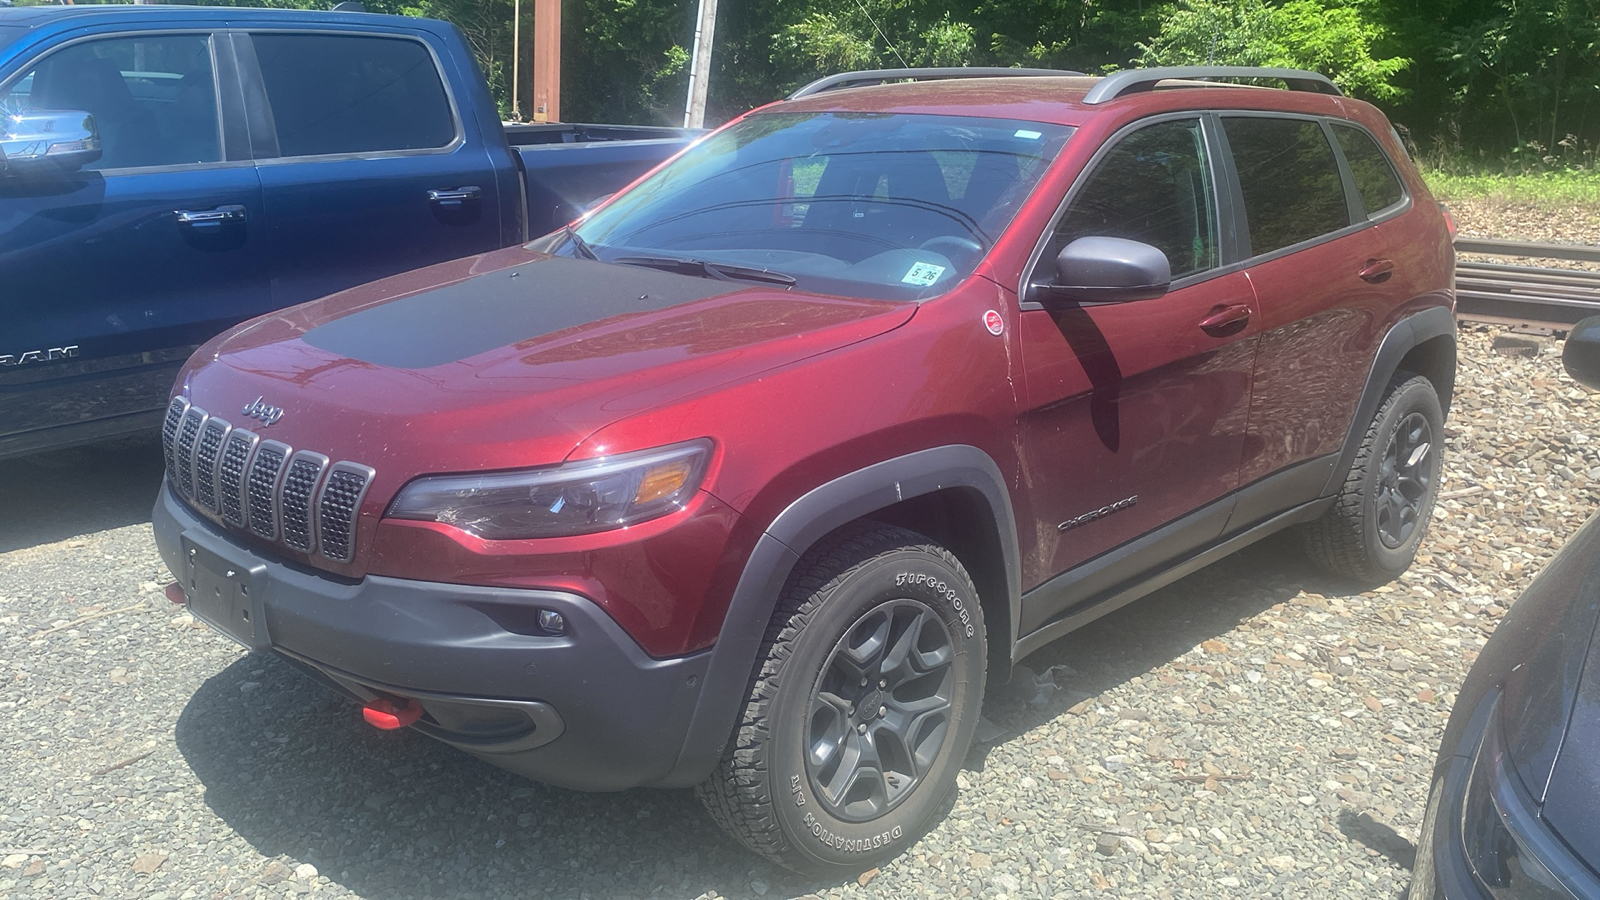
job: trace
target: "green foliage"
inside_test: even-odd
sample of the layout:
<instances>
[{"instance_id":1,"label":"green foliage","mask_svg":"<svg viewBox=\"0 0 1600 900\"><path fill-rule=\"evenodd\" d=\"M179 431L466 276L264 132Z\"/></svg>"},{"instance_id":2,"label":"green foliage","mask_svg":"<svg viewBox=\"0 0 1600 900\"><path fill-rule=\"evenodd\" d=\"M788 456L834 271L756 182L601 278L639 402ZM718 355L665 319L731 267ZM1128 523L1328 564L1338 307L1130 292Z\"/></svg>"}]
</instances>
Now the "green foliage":
<instances>
[{"instance_id":1,"label":"green foliage","mask_svg":"<svg viewBox=\"0 0 1600 900\"><path fill-rule=\"evenodd\" d=\"M1422 174L1432 193L1441 201L1447 203L1469 199L1485 199L1542 206L1585 206L1591 208L1600 204L1600 172L1550 171L1529 174L1473 173L1453 172L1424 167Z\"/></svg>"},{"instance_id":2,"label":"green foliage","mask_svg":"<svg viewBox=\"0 0 1600 900\"><path fill-rule=\"evenodd\" d=\"M1494 159L1496 170L1523 174L1572 169L1577 148L1600 142L1600 0L1103 0L720 0L707 118L717 122L782 96L810 79L849 69L925 65L1027 65L1104 72L1134 64L1249 64L1307 68L1328 74L1348 92L1375 101L1431 155L1442 160ZM681 123L697 0L563 0L563 116L569 120L673 124ZM513 0L364 0L370 11L446 18L462 29L505 115L510 116ZM522 67L524 116L531 84L532 0L524 0ZM222 5L328 8L336 0L185 0Z\"/></svg>"},{"instance_id":3,"label":"green foliage","mask_svg":"<svg viewBox=\"0 0 1600 900\"><path fill-rule=\"evenodd\" d=\"M850 0L807 10L800 20L781 26L773 40L774 59L785 70L814 77L848 70L911 66L959 66L972 64L977 46L974 27L966 22L953 21L947 7L915 0Z\"/></svg>"},{"instance_id":4,"label":"green foliage","mask_svg":"<svg viewBox=\"0 0 1600 900\"><path fill-rule=\"evenodd\" d=\"M1347 92L1382 100L1394 99L1403 92L1392 81L1411 61L1403 57L1375 58L1373 47L1385 39L1384 29L1368 17L1363 7L1334 0L1291 0L1277 5L1260 0L1227 3L1220 0L1182 0L1162 16L1158 33L1147 43L1140 43L1139 63L1146 66L1207 64L1286 67L1314 70L1328 75Z\"/></svg>"}]
</instances>

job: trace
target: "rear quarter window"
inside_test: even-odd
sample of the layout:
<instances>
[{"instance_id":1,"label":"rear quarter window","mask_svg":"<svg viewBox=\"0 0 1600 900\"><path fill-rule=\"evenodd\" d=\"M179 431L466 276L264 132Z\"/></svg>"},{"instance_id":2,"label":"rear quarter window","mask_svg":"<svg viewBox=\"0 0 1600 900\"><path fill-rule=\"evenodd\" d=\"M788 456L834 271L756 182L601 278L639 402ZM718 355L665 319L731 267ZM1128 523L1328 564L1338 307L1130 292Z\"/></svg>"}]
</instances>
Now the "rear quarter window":
<instances>
[{"instance_id":1,"label":"rear quarter window","mask_svg":"<svg viewBox=\"0 0 1600 900\"><path fill-rule=\"evenodd\" d=\"M1262 255L1350 226L1350 214L1336 157L1320 123L1312 120L1243 116L1223 118L1223 126L1237 171L1248 223L1251 255Z\"/></svg>"},{"instance_id":2,"label":"rear quarter window","mask_svg":"<svg viewBox=\"0 0 1600 900\"><path fill-rule=\"evenodd\" d=\"M408 39L358 35L261 33L251 36L275 125L279 154L285 157L432 149L448 146L455 138L455 121L432 54L421 43Z\"/></svg>"},{"instance_id":3,"label":"rear quarter window","mask_svg":"<svg viewBox=\"0 0 1600 900\"><path fill-rule=\"evenodd\" d=\"M1365 211L1370 215L1399 203L1404 197L1403 188L1390 160L1370 135L1362 129L1346 125L1334 124L1333 131L1350 170Z\"/></svg>"}]
</instances>

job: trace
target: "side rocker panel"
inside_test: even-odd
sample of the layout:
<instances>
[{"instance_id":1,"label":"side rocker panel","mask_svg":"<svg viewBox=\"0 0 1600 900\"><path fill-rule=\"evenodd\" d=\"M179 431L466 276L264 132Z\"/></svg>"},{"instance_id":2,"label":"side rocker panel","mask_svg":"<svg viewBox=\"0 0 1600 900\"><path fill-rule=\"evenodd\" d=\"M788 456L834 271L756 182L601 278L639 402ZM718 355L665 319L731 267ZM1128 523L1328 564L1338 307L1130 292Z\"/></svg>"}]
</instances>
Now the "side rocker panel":
<instances>
[{"instance_id":1,"label":"side rocker panel","mask_svg":"<svg viewBox=\"0 0 1600 900\"><path fill-rule=\"evenodd\" d=\"M879 463L829 481L797 499L781 512L758 541L735 589L720 637L712 650L703 690L692 717L685 742L673 771L655 784L661 787L688 787L705 779L712 772L726 745L747 690L755 660L779 593L801 555L821 537L849 522L908 499L944 489L962 488L979 492L988 504L998 529L1005 567L1011 627L1010 646L1014 646L1020 613L1020 565L1015 521L1003 476L994 461L980 449L969 445L953 445L920 451Z\"/></svg>"}]
</instances>

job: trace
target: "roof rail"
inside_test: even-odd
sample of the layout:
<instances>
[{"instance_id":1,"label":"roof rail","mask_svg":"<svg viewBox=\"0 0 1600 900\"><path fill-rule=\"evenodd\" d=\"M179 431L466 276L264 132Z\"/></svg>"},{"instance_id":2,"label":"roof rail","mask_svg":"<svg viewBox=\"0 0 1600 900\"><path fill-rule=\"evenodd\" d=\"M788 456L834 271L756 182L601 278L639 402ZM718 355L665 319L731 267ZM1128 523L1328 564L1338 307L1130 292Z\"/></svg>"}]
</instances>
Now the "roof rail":
<instances>
[{"instance_id":1,"label":"roof rail","mask_svg":"<svg viewBox=\"0 0 1600 900\"><path fill-rule=\"evenodd\" d=\"M1214 78L1267 78L1282 80L1290 90L1342 96L1342 91L1326 76L1305 70L1235 66L1182 66L1123 70L1107 76L1090 88L1081 102L1092 105L1107 102L1128 94L1153 90L1158 82L1166 80L1202 80Z\"/></svg>"},{"instance_id":2,"label":"roof rail","mask_svg":"<svg viewBox=\"0 0 1600 900\"><path fill-rule=\"evenodd\" d=\"M980 77L1081 76L1085 73L1075 71L1028 68L985 67L940 67L867 70L834 74L814 81L793 92L787 99L795 100L832 90L898 80L935 80Z\"/></svg>"}]
</instances>

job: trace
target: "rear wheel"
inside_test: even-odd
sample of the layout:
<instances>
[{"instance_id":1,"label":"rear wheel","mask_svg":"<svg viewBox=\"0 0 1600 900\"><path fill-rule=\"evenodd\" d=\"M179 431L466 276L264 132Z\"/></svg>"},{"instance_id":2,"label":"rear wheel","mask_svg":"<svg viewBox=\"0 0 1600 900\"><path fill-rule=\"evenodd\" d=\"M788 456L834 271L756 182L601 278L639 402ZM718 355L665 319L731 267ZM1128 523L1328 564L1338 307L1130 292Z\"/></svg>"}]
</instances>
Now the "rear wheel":
<instances>
[{"instance_id":1,"label":"rear wheel","mask_svg":"<svg viewBox=\"0 0 1600 900\"><path fill-rule=\"evenodd\" d=\"M953 554L913 531L867 522L841 531L807 554L797 566L770 625L740 724L716 773L696 791L714 820L747 847L790 869L814 875L841 875L862 871L907 849L933 822L949 798L979 716L985 667L984 629L976 591L968 574Z\"/></svg>"},{"instance_id":2,"label":"rear wheel","mask_svg":"<svg viewBox=\"0 0 1600 900\"><path fill-rule=\"evenodd\" d=\"M1334 506L1321 518L1301 529L1308 556L1324 570L1368 584L1382 584L1400 575L1410 565L1423 538L1436 498L1442 465L1443 413L1433 385L1425 378L1402 372L1391 381L1389 392L1370 424Z\"/></svg>"}]
</instances>

